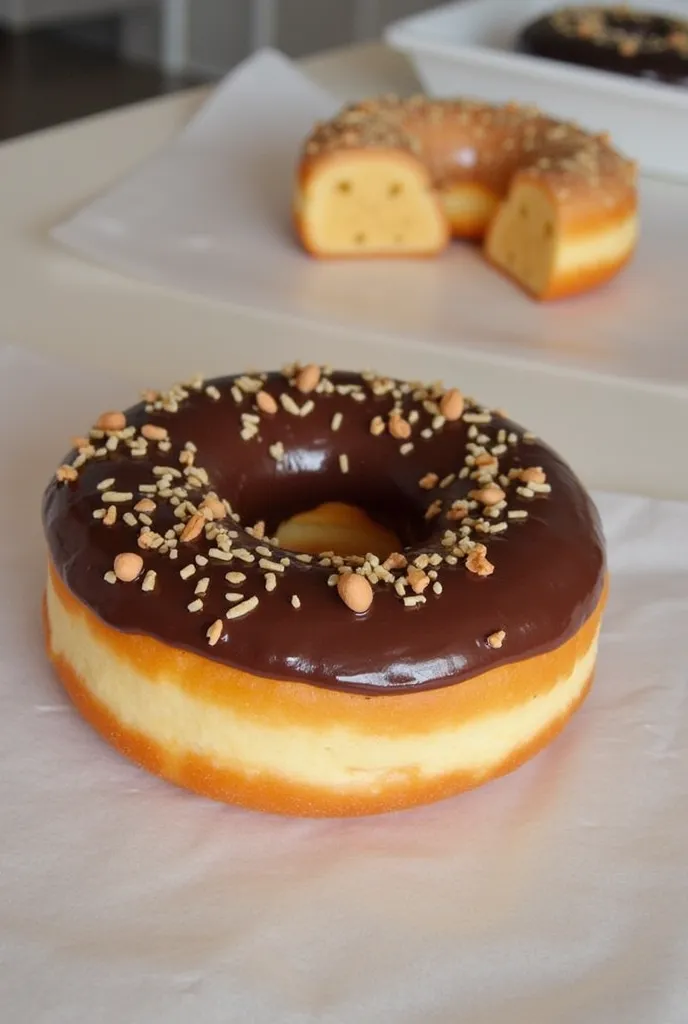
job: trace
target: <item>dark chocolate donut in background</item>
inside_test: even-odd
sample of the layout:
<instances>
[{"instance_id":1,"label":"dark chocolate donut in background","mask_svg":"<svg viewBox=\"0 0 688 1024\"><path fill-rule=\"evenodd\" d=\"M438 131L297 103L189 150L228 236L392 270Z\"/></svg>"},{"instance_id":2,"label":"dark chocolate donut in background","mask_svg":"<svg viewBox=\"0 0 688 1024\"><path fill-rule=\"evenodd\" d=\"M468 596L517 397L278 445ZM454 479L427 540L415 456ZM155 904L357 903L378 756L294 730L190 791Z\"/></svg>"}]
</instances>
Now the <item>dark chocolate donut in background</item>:
<instances>
[{"instance_id":1,"label":"dark chocolate donut in background","mask_svg":"<svg viewBox=\"0 0 688 1024\"><path fill-rule=\"evenodd\" d=\"M688 6L686 19L654 12L637 10L624 5L586 5L578 7L562 7L551 11L525 27L518 37L517 46L519 52L620 74L680 85L688 85Z\"/></svg>"}]
</instances>

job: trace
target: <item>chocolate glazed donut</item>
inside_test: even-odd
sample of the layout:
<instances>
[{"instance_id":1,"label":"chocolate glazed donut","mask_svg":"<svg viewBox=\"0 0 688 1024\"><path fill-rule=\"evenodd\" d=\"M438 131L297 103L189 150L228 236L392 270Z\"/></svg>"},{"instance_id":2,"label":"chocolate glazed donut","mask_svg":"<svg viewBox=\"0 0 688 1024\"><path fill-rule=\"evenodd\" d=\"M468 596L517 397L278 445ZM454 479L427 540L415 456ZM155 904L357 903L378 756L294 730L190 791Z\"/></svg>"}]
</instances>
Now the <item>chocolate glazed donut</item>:
<instances>
[{"instance_id":1,"label":"chocolate glazed donut","mask_svg":"<svg viewBox=\"0 0 688 1024\"><path fill-rule=\"evenodd\" d=\"M675 84L686 84L688 80L688 20L632 9L624 5L612 6L588 6L561 8L538 19L524 29L518 38L518 50L528 54L583 65L603 70Z\"/></svg>"},{"instance_id":2,"label":"chocolate glazed donut","mask_svg":"<svg viewBox=\"0 0 688 1024\"><path fill-rule=\"evenodd\" d=\"M88 437L79 438L45 493L43 514L51 561L67 590L109 627L126 634L141 634L254 675L365 695L409 693L462 682L495 667L553 650L575 634L600 603L605 577L604 546L596 510L575 475L550 448L505 416L450 391L361 374L332 372L312 366L270 373L197 380L164 393L147 392L144 401L122 413L104 415ZM270 539L284 519L327 500L358 505L399 537L402 548L386 560L293 554ZM364 614L354 614L340 598L339 576L354 572L369 584L372 600Z\"/></svg>"}]
</instances>

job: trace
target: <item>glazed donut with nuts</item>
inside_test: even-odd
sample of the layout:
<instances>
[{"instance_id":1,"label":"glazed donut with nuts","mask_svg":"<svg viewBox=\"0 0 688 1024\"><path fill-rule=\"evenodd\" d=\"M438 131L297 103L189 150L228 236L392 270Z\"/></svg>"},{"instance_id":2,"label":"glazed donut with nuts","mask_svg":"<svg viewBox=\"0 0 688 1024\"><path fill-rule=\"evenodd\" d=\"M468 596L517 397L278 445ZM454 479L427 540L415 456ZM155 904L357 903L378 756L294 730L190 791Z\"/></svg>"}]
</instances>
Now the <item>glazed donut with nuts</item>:
<instances>
[{"instance_id":1,"label":"glazed donut with nuts","mask_svg":"<svg viewBox=\"0 0 688 1024\"><path fill-rule=\"evenodd\" d=\"M47 648L63 684L83 716L120 752L161 777L206 796L264 811L307 816L370 814L439 800L511 771L551 741L582 702L592 679L606 586L604 545L597 513L577 477L551 448L507 417L451 388L295 364L277 372L193 380L161 392L150 390L127 411L105 412L73 445L45 492L43 512L49 555L45 608Z\"/></svg>"},{"instance_id":2,"label":"glazed donut with nuts","mask_svg":"<svg viewBox=\"0 0 688 1024\"><path fill-rule=\"evenodd\" d=\"M611 5L586 5L562 7L539 18L524 28L519 38L519 49L527 54L627 75L680 85L688 84L688 20L651 11L641 11L626 4Z\"/></svg>"},{"instance_id":3,"label":"glazed donut with nuts","mask_svg":"<svg viewBox=\"0 0 688 1024\"><path fill-rule=\"evenodd\" d=\"M636 166L615 150L607 138L546 116L535 109L515 105L495 106L468 100L432 100L420 95L404 101L390 96L347 106L334 120L317 125L306 141L297 172L294 203L295 228L305 249L316 257L405 257L438 255L453 237L483 240L484 256L535 299L554 299L582 292L611 279L632 256L638 236Z\"/></svg>"}]
</instances>

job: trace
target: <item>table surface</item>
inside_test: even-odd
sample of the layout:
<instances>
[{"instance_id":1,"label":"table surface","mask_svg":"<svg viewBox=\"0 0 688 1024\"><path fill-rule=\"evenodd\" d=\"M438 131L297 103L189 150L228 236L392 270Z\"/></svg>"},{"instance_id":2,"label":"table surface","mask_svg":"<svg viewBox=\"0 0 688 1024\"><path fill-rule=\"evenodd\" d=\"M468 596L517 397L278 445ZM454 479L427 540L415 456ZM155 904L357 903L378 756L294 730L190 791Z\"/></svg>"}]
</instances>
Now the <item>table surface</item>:
<instances>
[{"instance_id":1,"label":"table surface","mask_svg":"<svg viewBox=\"0 0 688 1024\"><path fill-rule=\"evenodd\" d=\"M688 426L688 398L657 384L603 378L583 371L520 366L494 355L457 351L439 353L407 342L394 347L366 334L300 323L139 283L84 262L59 248L48 236L49 229L174 137L205 99L206 91L195 89L43 132L0 145L0 271L4 287L0 315L0 340L70 362L137 377L142 386L163 384L201 369L209 375L256 365L270 367L294 359L370 367L401 376L443 379L496 406L506 406L512 416L544 436L568 458L589 486L688 500L688 474L679 470L686 464L684 440ZM315 81L343 100L389 91L410 93L419 85L406 60L379 45L345 49L310 59L302 65Z\"/></svg>"}]
</instances>

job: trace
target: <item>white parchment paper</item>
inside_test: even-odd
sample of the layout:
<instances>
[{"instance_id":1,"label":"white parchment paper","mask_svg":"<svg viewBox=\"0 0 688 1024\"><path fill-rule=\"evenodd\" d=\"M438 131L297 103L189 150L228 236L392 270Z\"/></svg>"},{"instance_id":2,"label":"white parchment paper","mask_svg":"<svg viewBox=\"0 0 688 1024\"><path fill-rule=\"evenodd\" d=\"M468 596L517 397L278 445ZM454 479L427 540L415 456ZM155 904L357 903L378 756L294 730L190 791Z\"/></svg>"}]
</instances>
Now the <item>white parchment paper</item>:
<instances>
[{"instance_id":1,"label":"white parchment paper","mask_svg":"<svg viewBox=\"0 0 688 1024\"><path fill-rule=\"evenodd\" d=\"M42 645L39 608L46 561L38 513L41 492L73 433L83 430L103 408L129 404L135 384L42 362L7 348L0 349L0 463L5 484L0 511L0 1014L3 1024L452 1024L685 1024L688 1001L688 685L688 505L598 494L609 543L612 584L595 686L586 704L555 743L517 773L470 794L423 809L362 820L293 820L230 809L177 790L120 759L73 711L47 664Z\"/></svg>"},{"instance_id":2,"label":"white parchment paper","mask_svg":"<svg viewBox=\"0 0 688 1024\"><path fill-rule=\"evenodd\" d=\"M318 261L306 256L297 243L291 229L291 200L296 162L302 141L316 119L330 116L340 106L285 58L269 49L250 59L218 86L205 106L174 143L103 196L92 202L53 232L54 237L83 256L149 282L279 314L376 332L382 337L404 336L434 347L477 346L496 355L539 363L573 365L603 373L665 381L688 389L688 366L683 308L688 258L688 185L648 180L642 181L642 240L633 266L605 288L566 302L536 304L489 267L472 245L457 244L436 260Z\"/></svg>"}]
</instances>

